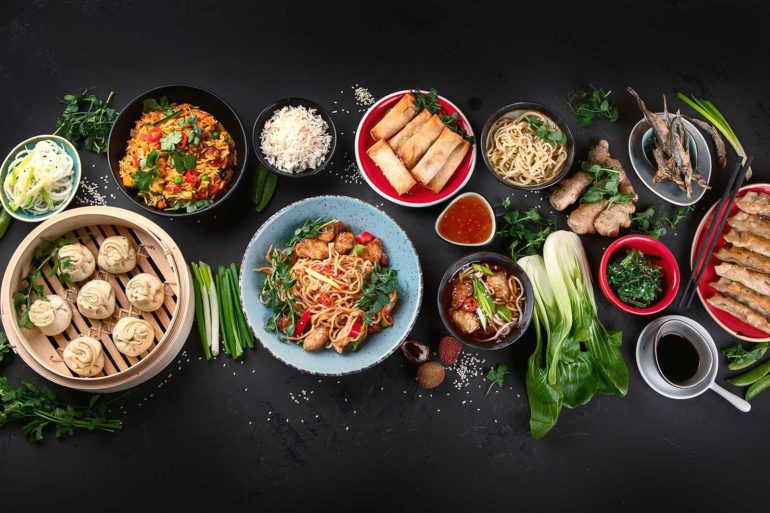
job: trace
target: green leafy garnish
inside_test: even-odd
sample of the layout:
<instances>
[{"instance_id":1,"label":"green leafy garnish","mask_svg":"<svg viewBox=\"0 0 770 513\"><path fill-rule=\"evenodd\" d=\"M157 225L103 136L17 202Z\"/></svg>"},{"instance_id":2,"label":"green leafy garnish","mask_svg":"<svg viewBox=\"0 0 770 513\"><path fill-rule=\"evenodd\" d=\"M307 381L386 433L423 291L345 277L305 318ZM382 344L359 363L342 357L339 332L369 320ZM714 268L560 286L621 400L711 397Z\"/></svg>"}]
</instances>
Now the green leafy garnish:
<instances>
[{"instance_id":1,"label":"green leafy garnish","mask_svg":"<svg viewBox=\"0 0 770 513\"><path fill-rule=\"evenodd\" d=\"M663 276L661 267L651 262L647 256L636 249L631 249L626 256L610 264L607 269L607 282L623 303L640 308L646 308L653 304L660 296L663 291Z\"/></svg>"},{"instance_id":2,"label":"green leafy garnish","mask_svg":"<svg viewBox=\"0 0 770 513\"><path fill-rule=\"evenodd\" d=\"M757 343L752 345L750 350L746 350L741 344L732 347L724 348L721 351L728 361L728 368L731 370L739 370L750 366L764 356L768 349L768 343Z\"/></svg>"},{"instance_id":3,"label":"green leafy garnish","mask_svg":"<svg viewBox=\"0 0 770 513\"><path fill-rule=\"evenodd\" d=\"M207 207L213 203L213 199L200 199L202 200L189 201L183 204L180 200L176 200L171 207L165 208L164 211L177 211L184 210L188 213L192 213Z\"/></svg>"},{"instance_id":4,"label":"green leafy garnish","mask_svg":"<svg viewBox=\"0 0 770 513\"><path fill-rule=\"evenodd\" d=\"M440 103L436 88L431 88L429 92L425 93L418 91L411 91L415 98L415 107L418 113L424 109L433 114L437 114L442 122L445 126L465 139L472 144L475 143L475 138L467 133L467 132L461 125L461 120L457 112L450 115Z\"/></svg>"},{"instance_id":5,"label":"green leafy garnish","mask_svg":"<svg viewBox=\"0 0 770 513\"><path fill-rule=\"evenodd\" d=\"M375 264L373 270L369 276L369 281L364 286L361 297L353 306L365 310L364 323L366 325L371 323L374 316L390 303L390 294L397 290L397 270L390 268L382 268L379 264Z\"/></svg>"},{"instance_id":6,"label":"green leafy garnish","mask_svg":"<svg viewBox=\"0 0 770 513\"><path fill-rule=\"evenodd\" d=\"M55 135L60 135L68 140L77 148L82 143L87 150L97 153L104 153L107 149L107 142L110 130L118 116L117 111L108 107L113 95L111 91L106 99L101 99L92 94L88 94L88 89L83 89L78 95L68 94L63 96L60 101L65 105L65 109L57 121Z\"/></svg>"},{"instance_id":7,"label":"green leafy garnish","mask_svg":"<svg viewBox=\"0 0 770 513\"><path fill-rule=\"evenodd\" d=\"M70 264L67 258L58 259L58 252L63 246L75 243L77 239L58 238L54 240L44 239L43 244L34 250L30 270L22 281L24 288L14 293L13 298L17 312L20 316L19 325L25 329L35 329L34 325L29 318L29 310L34 300L38 299L48 301L44 290L42 268L47 264L51 264L50 276L56 274L65 285L69 284L69 275L68 271Z\"/></svg>"},{"instance_id":8,"label":"green leafy garnish","mask_svg":"<svg viewBox=\"0 0 770 513\"><path fill-rule=\"evenodd\" d=\"M9 362L12 358L14 353L7 337L4 332L0 331L0 365L4 362Z\"/></svg>"},{"instance_id":9,"label":"green leafy garnish","mask_svg":"<svg viewBox=\"0 0 770 513\"><path fill-rule=\"evenodd\" d=\"M269 318L265 326L266 330L270 332L278 331L277 321L280 317L284 317L288 320L283 334L293 334L296 322L300 319L295 307L295 301L290 292L296 281L291 274L291 252L287 250L282 251L274 248L270 256L273 266L273 272L268 274L263 284L259 299L273 311L273 315Z\"/></svg>"},{"instance_id":10,"label":"green leafy garnish","mask_svg":"<svg viewBox=\"0 0 770 513\"><path fill-rule=\"evenodd\" d=\"M162 150L171 151L176 149L176 144L180 143L182 139L182 133L178 131L173 131L169 133L164 135L160 139L160 145Z\"/></svg>"},{"instance_id":11,"label":"green leafy garnish","mask_svg":"<svg viewBox=\"0 0 770 513\"><path fill-rule=\"evenodd\" d=\"M549 127L542 118L533 115L529 115L524 117L529 124L534 135L549 143L556 145L565 145L567 141L567 135L557 127Z\"/></svg>"},{"instance_id":12,"label":"green leafy garnish","mask_svg":"<svg viewBox=\"0 0 770 513\"><path fill-rule=\"evenodd\" d=\"M321 232L322 228L331 223L338 221L335 219L330 219L323 217L319 217L314 219L307 219L303 224L295 230L292 237L285 242L286 248L291 248L300 241L307 238L316 238Z\"/></svg>"},{"instance_id":13,"label":"green leafy garnish","mask_svg":"<svg viewBox=\"0 0 770 513\"><path fill-rule=\"evenodd\" d=\"M169 103L167 96L163 95L159 101L154 98L146 98L143 102L143 112L156 111L169 111L172 106Z\"/></svg>"},{"instance_id":14,"label":"green leafy garnish","mask_svg":"<svg viewBox=\"0 0 770 513\"><path fill-rule=\"evenodd\" d=\"M504 376L509 373L507 364L501 363L495 367L491 368L486 375L486 379L491 382L485 394L485 398L489 394L493 386L496 385L502 388L504 383Z\"/></svg>"},{"instance_id":15,"label":"green leafy garnish","mask_svg":"<svg viewBox=\"0 0 770 513\"><path fill-rule=\"evenodd\" d=\"M630 203L634 201L634 193L623 194L618 191L620 180L620 170L613 167L605 167L585 161L582 164L582 170L592 175L592 184L583 194L580 199L581 203L596 203L605 198L608 202L608 207L614 204L621 203Z\"/></svg>"},{"instance_id":16,"label":"green leafy garnish","mask_svg":"<svg viewBox=\"0 0 770 513\"><path fill-rule=\"evenodd\" d=\"M97 430L112 432L122 429L122 421L107 418L107 409L109 402L94 394L86 407L75 407L63 404L54 391L47 387L40 388L22 380L17 388L12 386L4 376L0 380L0 429L13 421L22 422L22 429L28 442L37 442L43 440L46 427L53 426L56 438L74 435L76 430Z\"/></svg>"},{"instance_id":17,"label":"green leafy garnish","mask_svg":"<svg viewBox=\"0 0 770 513\"><path fill-rule=\"evenodd\" d=\"M662 214L655 217L656 210L656 206L650 206L645 209L636 213L631 216L631 231L657 239L659 239L667 234L667 227L674 229L688 214L694 210L693 206L679 208L671 219Z\"/></svg>"},{"instance_id":18,"label":"green leafy garnish","mask_svg":"<svg viewBox=\"0 0 770 513\"><path fill-rule=\"evenodd\" d=\"M503 228L498 231L498 235L512 239L509 245L509 253L514 260L524 256L533 255L539 253L548 235L556 229L555 221L545 217L535 208L531 208L523 213L515 209L506 211L503 217ZM505 208L510 207L510 202L507 198L501 205Z\"/></svg>"},{"instance_id":19,"label":"green leafy garnish","mask_svg":"<svg viewBox=\"0 0 770 513\"><path fill-rule=\"evenodd\" d=\"M611 122L616 122L620 114L614 104L609 101L610 91L606 91L590 86L590 91L580 89L569 92L565 101L570 109L577 117L578 123L582 126L590 126L599 118L605 119Z\"/></svg>"}]
</instances>

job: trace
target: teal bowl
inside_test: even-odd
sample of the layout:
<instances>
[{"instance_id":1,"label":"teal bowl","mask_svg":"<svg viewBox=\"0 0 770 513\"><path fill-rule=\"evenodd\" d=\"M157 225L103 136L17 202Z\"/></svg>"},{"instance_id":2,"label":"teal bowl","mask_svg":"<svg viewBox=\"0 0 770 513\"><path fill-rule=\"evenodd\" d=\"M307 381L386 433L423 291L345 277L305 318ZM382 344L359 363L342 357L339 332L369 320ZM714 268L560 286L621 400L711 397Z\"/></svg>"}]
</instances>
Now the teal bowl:
<instances>
[{"instance_id":1,"label":"teal bowl","mask_svg":"<svg viewBox=\"0 0 770 513\"><path fill-rule=\"evenodd\" d=\"M422 299L423 283L420 262L414 247L406 234L391 217L373 206L358 199L341 196L320 196L299 201L279 211L261 226L248 245L241 265L240 286L241 297L247 321L261 344L277 358L293 368L316 375L338 376L355 373L374 366L392 354L409 334L416 320ZM338 218L355 232L369 231L381 239L388 258L389 266L397 271L399 300L393 312L393 326L378 333L370 335L357 351L338 353L333 349L308 352L298 345L282 341L278 334L266 330L265 325L273 311L261 303L259 297L264 275L253 270L266 265L265 254L271 244L282 245L306 219L321 217Z\"/></svg>"},{"instance_id":2,"label":"teal bowl","mask_svg":"<svg viewBox=\"0 0 770 513\"><path fill-rule=\"evenodd\" d=\"M12 217L21 221L30 222L41 222L51 217L57 213L65 209L73 199L75 195L81 179L81 162L76 148L66 139L55 135L39 135L30 138L20 143L12 149L3 162L0 168L0 198L3 207ZM18 153L24 149L30 150L39 142L45 140L51 141L63 147L64 151L73 159L73 187L68 197L52 210L43 214L38 214L28 213L21 210L12 211L9 207L9 200L6 195L2 186L9 171L10 165Z\"/></svg>"}]
</instances>

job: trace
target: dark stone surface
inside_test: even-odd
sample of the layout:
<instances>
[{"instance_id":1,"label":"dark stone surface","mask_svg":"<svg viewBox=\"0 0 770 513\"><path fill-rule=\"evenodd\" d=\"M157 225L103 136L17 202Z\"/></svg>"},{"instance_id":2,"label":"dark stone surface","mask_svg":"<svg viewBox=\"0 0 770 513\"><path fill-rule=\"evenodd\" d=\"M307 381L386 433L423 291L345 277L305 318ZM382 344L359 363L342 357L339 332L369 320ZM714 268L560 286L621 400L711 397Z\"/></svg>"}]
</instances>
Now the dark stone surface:
<instances>
[{"instance_id":1,"label":"dark stone surface","mask_svg":"<svg viewBox=\"0 0 770 513\"><path fill-rule=\"evenodd\" d=\"M752 413L744 416L713 393L682 403L659 397L641 381L633 359L637 334L649 319L621 315L599 297L601 314L607 325L625 330L623 351L631 374L627 398L597 397L586 407L564 412L555 430L543 441L531 440L523 380L526 360L532 349L532 335L500 353L477 353L483 369L502 361L514 366L504 389L484 397L484 379L477 375L462 391L452 387L456 372L433 394L416 390L413 367L397 354L372 371L341 379L320 379L290 371L262 349L248 353L242 362L201 360L197 336L192 336L177 364L121 401L125 429L117 434L87 434L31 446L16 426L0 431L0 495L3 511L39 511L54 504L64 510L141 511L171 508L217 511L469 510L724 511L757 504L764 494L770 395L757 399ZM425 267L425 303L413 336L435 345L444 333L432 299L444 269L466 251L440 241L431 229L441 206L418 211L386 203L363 183L351 184L340 178L360 115L351 90L356 83L368 87L377 98L397 89L432 86L463 108L478 133L487 116L506 103L525 99L546 103L570 118L581 158L591 142L607 137L614 153L627 167L627 134L641 115L623 88L632 84L650 104L658 107L660 94L667 94L672 108L685 107L673 97L678 89L714 100L755 158L755 181L767 180L768 54L762 36L768 11L757 2L553 2L509 3L484 2L356 3L343 7L324 2L225 3L139 2L81 2L15 1L0 6L0 84L3 118L0 128L0 151L3 155L23 138L52 131L61 108L56 97L92 85L100 95L113 90L118 108L146 89L168 83L189 83L214 90L233 105L248 127L267 103L288 96L305 96L333 109L341 140L334 170L303 181L281 180L275 198L264 215L251 212L246 185L223 208L202 219L155 220L175 237L186 257L215 264L239 262L249 238L270 214L298 198L327 193L352 195L378 205L394 217L412 237ZM569 90L589 82L612 90L622 115L618 124L579 128L560 99ZM694 230L705 209L717 199L727 173L715 169L712 189L680 230L664 239L684 266ZM81 151L86 176L105 188L110 205L135 209L114 187L104 157ZM484 168L480 162L466 190L479 191L495 203L509 194ZM0 245L0 268L32 226L15 221ZM704 323L721 346L733 343L696 304L687 314ZM43 383L17 358L2 374ZM585 238L594 270L607 240ZM539 195L516 193L511 198L519 206L542 205ZM642 206L657 199L636 181ZM67 398L82 401L80 394L63 391ZM499 239L490 247L505 250Z\"/></svg>"}]
</instances>

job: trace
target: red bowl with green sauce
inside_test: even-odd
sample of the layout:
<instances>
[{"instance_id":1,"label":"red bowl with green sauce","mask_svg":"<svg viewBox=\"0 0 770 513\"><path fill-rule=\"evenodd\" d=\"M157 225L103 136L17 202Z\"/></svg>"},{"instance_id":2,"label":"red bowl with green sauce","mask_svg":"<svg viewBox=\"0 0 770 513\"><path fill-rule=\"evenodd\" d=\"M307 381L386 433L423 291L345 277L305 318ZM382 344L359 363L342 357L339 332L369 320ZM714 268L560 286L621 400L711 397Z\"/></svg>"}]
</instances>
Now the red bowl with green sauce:
<instances>
[{"instance_id":1,"label":"red bowl with green sauce","mask_svg":"<svg viewBox=\"0 0 770 513\"><path fill-rule=\"evenodd\" d=\"M651 315L662 311L672 303L678 292L680 281L680 271L675 258L668 248L661 242L651 237L636 234L622 237L615 240L605 251L601 260L598 275L599 286L605 298L617 308L625 312L638 315ZM625 256L631 249L635 249L647 256L650 261L660 267L662 272L662 291L657 301L645 308L636 307L625 303L618 297L610 284L607 277L608 267L617 260Z\"/></svg>"}]
</instances>

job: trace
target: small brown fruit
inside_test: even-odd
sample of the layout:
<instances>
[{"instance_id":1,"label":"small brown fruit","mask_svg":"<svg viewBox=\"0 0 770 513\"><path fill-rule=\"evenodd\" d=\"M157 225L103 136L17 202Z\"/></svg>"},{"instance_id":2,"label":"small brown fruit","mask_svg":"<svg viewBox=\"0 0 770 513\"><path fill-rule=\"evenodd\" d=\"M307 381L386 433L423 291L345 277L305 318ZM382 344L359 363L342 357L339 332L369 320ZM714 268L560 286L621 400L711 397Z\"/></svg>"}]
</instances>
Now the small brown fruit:
<instances>
[{"instance_id":1,"label":"small brown fruit","mask_svg":"<svg viewBox=\"0 0 770 513\"><path fill-rule=\"evenodd\" d=\"M438 351L439 357L444 364L449 365L453 365L457 360L462 348L461 343L455 338L450 336L446 336L440 341Z\"/></svg>"},{"instance_id":2,"label":"small brown fruit","mask_svg":"<svg viewBox=\"0 0 770 513\"><path fill-rule=\"evenodd\" d=\"M431 389L440 385L443 381L445 377L445 372L444 367L439 363L434 361L430 361L421 364L418 368L417 373L417 380L420 387L427 389Z\"/></svg>"}]
</instances>

